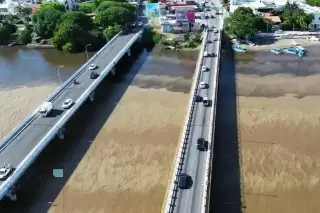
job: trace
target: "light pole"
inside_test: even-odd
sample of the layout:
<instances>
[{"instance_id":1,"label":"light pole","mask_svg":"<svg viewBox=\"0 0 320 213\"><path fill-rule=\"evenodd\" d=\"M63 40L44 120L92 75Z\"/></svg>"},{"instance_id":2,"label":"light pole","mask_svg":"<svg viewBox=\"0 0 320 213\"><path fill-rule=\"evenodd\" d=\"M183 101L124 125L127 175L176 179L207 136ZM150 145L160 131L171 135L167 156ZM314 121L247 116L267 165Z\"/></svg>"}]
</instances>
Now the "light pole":
<instances>
[{"instance_id":1,"label":"light pole","mask_svg":"<svg viewBox=\"0 0 320 213\"><path fill-rule=\"evenodd\" d=\"M62 82L60 74L60 68L63 68L65 66L61 65L60 65L57 70L57 74L59 78L60 84L62 84Z\"/></svg>"},{"instance_id":2,"label":"light pole","mask_svg":"<svg viewBox=\"0 0 320 213\"><path fill-rule=\"evenodd\" d=\"M85 49L87 60L89 60L89 58L87 49L90 45L91 47L91 44L87 44L85 47Z\"/></svg>"}]
</instances>

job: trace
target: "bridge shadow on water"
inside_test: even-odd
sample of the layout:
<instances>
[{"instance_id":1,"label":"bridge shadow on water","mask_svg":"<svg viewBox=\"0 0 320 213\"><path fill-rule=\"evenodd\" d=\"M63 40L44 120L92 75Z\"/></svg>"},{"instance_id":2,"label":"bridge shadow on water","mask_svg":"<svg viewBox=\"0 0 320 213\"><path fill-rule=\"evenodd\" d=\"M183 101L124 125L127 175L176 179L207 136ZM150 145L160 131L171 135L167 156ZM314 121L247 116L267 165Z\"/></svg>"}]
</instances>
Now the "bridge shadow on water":
<instances>
[{"instance_id":1,"label":"bridge shadow on water","mask_svg":"<svg viewBox=\"0 0 320 213\"><path fill-rule=\"evenodd\" d=\"M213 167L211 183L210 213L242 213L241 184L241 166L240 168L241 153L239 153L238 134L237 86L236 77L235 59L234 52L231 47L230 40L226 34L223 34L223 38L220 63L220 71L218 93L218 101L216 115L216 123L214 143L214 148Z\"/></svg>"},{"instance_id":2,"label":"bridge shadow on water","mask_svg":"<svg viewBox=\"0 0 320 213\"><path fill-rule=\"evenodd\" d=\"M3 213L43 213L48 211L50 207L58 204L53 203L57 197L59 193L63 193L62 190L68 180L91 145L94 139L115 108L118 102L134 79L147 58L146 52L144 52L145 57L140 57L142 50L142 46L135 44L131 51L131 57L125 56L122 58L116 67L116 75L106 77L98 87L95 96L95 101L92 103L88 101L81 106L76 115L70 120L66 126L67 133L64 140L54 139L41 154L36 161L27 171L20 181L17 187L17 195L22 199L15 202L6 201L0 203L0 212ZM53 169L63 169L64 174L62 178L53 177Z\"/></svg>"}]
</instances>

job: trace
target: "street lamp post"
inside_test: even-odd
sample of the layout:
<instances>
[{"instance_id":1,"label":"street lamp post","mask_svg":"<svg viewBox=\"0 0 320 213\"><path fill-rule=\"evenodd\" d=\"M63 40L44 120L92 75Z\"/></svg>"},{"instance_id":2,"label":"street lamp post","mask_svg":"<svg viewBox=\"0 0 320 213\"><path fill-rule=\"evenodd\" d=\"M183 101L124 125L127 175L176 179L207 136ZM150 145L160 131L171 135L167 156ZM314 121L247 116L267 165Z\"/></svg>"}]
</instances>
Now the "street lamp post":
<instances>
[{"instance_id":1,"label":"street lamp post","mask_svg":"<svg viewBox=\"0 0 320 213\"><path fill-rule=\"evenodd\" d=\"M90 45L91 47L91 44L87 44L85 47L85 49L87 60L89 60L89 58L87 49Z\"/></svg>"},{"instance_id":2,"label":"street lamp post","mask_svg":"<svg viewBox=\"0 0 320 213\"><path fill-rule=\"evenodd\" d=\"M60 68L63 68L65 66L61 65L60 65L57 70L57 74L59 78L60 84L62 84L62 82L60 74Z\"/></svg>"}]
</instances>

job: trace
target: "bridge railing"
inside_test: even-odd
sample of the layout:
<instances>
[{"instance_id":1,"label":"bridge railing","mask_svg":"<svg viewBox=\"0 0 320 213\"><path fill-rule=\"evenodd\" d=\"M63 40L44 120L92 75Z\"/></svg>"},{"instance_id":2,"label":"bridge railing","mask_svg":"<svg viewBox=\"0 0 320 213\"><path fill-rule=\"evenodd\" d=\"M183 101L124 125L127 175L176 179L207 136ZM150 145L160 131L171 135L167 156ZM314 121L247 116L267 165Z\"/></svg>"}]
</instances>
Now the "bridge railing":
<instances>
[{"instance_id":1,"label":"bridge railing","mask_svg":"<svg viewBox=\"0 0 320 213\"><path fill-rule=\"evenodd\" d=\"M216 60L217 60L215 70L213 90L214 90L213 96L213 100L210 117L210 125L209 127L210 131L208 141L208 150L205 169L206 174L205 181L203 197L203 208L201 213L209 213L210 211L210 205L211 187L212 167L213 162L214 144L215 129L216 109L217 105L218 87L219 80L220 64L221 45L222 33L223 24L219 26L219 35L217 49L216 51L218 56Z\"/></svg>"},{"instance_id":2,"label":"bridge railing","mask_svg":"<svg viewBox=\"0 0 320 213\"><path fill-rule=\"evenodd\" d=\"M128 49L138 38L142 34L142 30L140 30L125 46L122 51L117 54L111 62L101 73L100 77L95 80L83 93L75 102L76 104L62 116L60 120L55 124L23 160L16 168L12 175L1 185L0 192L0 201L8 190L10 190L13 185L21 176L25 171L33 162L36 158L53 138L58 130L65 125L65 124L70 118L79 108L89 95L101 82L108 74L111 69L114 65L112 64L118 62L125 52L124 49Z\"/></svg>"},{"instance_id":3,"label":"bridge railing","mask_svg":"<svg viewBox=\"0 0 320 213\"><path fill-rule=\"evenodd\" d=\"M85 71L87 66L103 54L108 48L108 46L114 42L122 32L122 31L117 34L106 44L92 57L83 65L66 81L60 86L51 94L46 98L44 102L50 102L55 100L62 93L68 88L70 84L72 84L74 79L75 79L79 76ZM10 143L13 140L27 127L36 119L38 115L37 113L39 109L39 107L38 107L30 114L17 126L7 135L0 141L0 152L2 152Z\"/></svg>"},{"instance_id":4,"label":"bridge railing","mask_svg":"<svg viewBox=\"0 0 320 213\"><path fill-rule=\"evenodd\" d=\"M174 168L171 179L166 196L166 201L164 204L164 213L172 213L174 209L178 190L178 176L181 172L186 152L188 140L190 135L190 129L193 117L193 114L195 106L195 97L197 93L201 75L201 69L203 62L203 56L204 50L208 35L206 30L204 33L200 51L195 72L195 77L190 91L191 91L189 103L189 107L186 115L187 115L184 126L182 132L178 149Z\"/></svg>"}]
</instances>

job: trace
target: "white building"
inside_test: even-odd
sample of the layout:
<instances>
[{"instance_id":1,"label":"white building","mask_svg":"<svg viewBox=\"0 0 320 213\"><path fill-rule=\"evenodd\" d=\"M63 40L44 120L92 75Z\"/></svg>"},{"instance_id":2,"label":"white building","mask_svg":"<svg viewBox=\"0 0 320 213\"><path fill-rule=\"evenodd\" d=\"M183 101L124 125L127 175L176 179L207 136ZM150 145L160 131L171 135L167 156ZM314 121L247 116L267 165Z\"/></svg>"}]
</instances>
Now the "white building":
<instances>
[{"instance_id":1,"label":"white building","mask_svg":"<svg viewBox=\"0 0 320 213\"><path fill-rule=\"evenodd\" d=\"M72 10L76 8L77 6L77 2L76 4L75 0L43 0L43 2L57 2L64 5L66 10Z\"/></svg>"},{"instance_id":2,"label":"white building","mask_svg":"<svg viewBox=\"0 0 320 213\"><path fill-rule=\"evenodd\" d=\"M3 15L15 14L15 10L14 10L16 6L18 6L19 3L15 0L4 0L2 1L0 0L1 4L0 2L0 14Z\"/></svg>"},{"instance_id":3,"label":"white building","mask_svg":"<svg viewBox=\"0 0 320 213\"><path fill-rule=\"evenodd\" d=\"M299 3L300 8L304 10L307 13L312 14L314 15L314 19L311 24L312 27L316 29L320 29L320 8L318 7L314 7L303 3Z\"/></svg>"}]
</instances>

